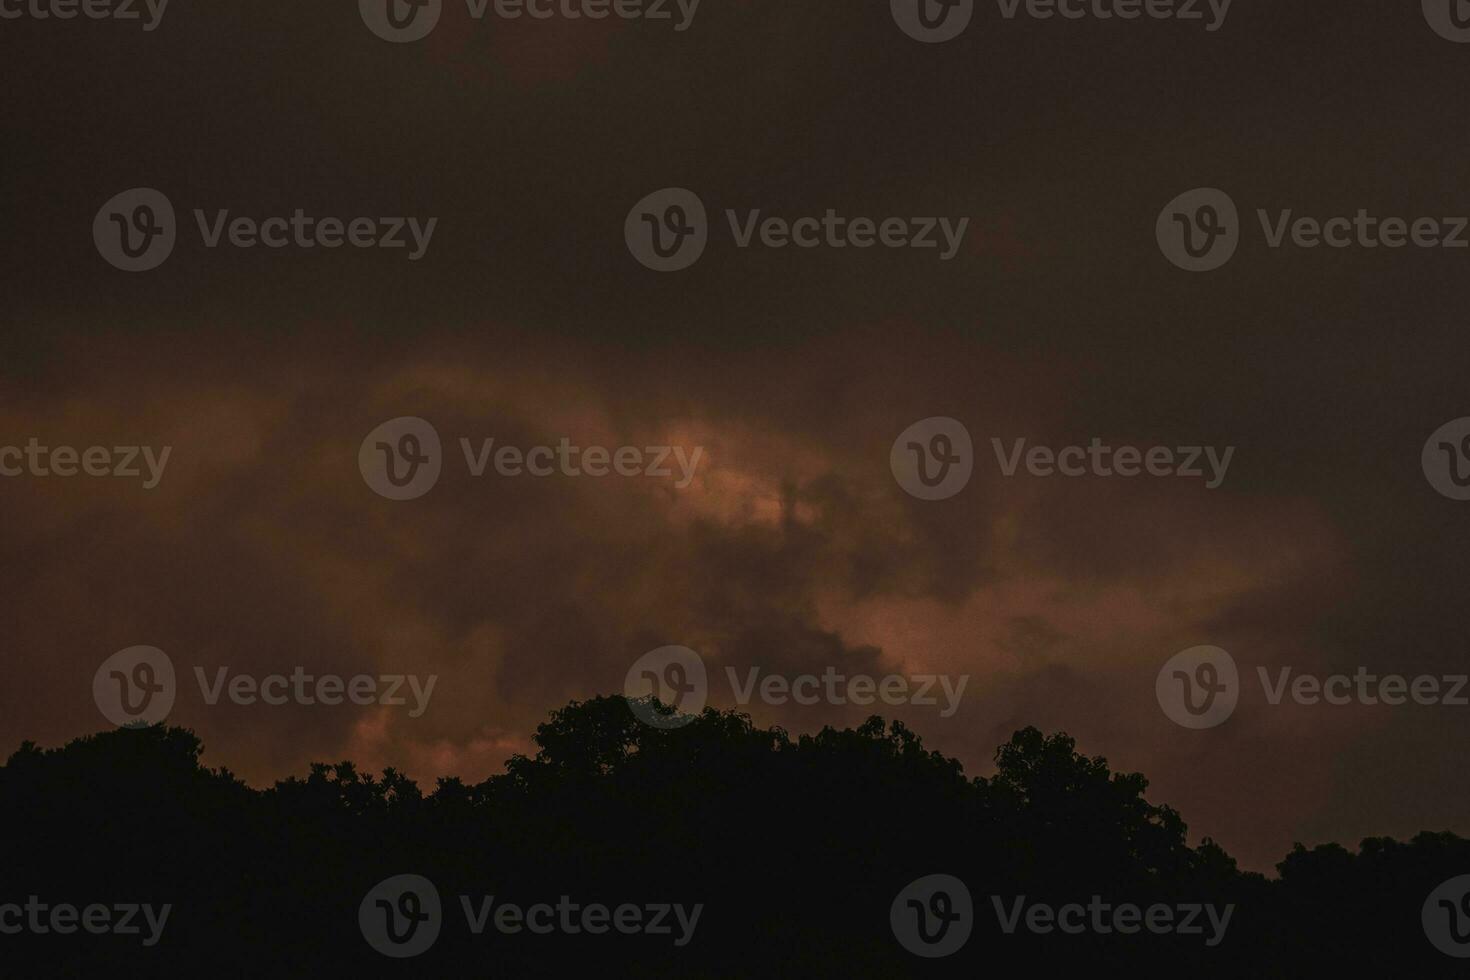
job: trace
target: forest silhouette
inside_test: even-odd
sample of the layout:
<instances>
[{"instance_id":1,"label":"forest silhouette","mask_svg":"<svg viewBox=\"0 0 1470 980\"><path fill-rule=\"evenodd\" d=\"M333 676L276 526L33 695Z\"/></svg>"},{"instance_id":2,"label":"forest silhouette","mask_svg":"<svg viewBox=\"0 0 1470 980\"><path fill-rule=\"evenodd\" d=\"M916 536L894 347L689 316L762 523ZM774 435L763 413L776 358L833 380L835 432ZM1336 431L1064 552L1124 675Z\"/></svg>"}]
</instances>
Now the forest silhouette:
<instances>
[{"instance_id":1,"label":"forest silhouette","mask_svg":"<svg viewBox=\"0 0 1470 980\"><path fill-rule=\"evenodd\" d=\"M994 775L973 779L904 726L874 717L858 728L798 736L754 726L746 715L709 709L682 727L658 728L639 722L623 697L602 697L557 709L535 734L536 751L479 784L441 778L430 793L392 768L371 776L348 762L313 765L309 773L254 790L226 769L203 766L201 741L189 730L160 726L106 731L46 751L27 741L0 770L0 811L6 824L0 903L168 903L173 907L159 941L146 947L138 936L22 932L0 936L0 974L17 977L183 976L484 977L865 977L1035 975L1062 968L1145 977L1453 976L1466 967L1430 944L1421 914L1438 885L1470 871L1470 842L1448 833L1363 840L1356 853L1336 844L1292 850L1271 877L1245 872L1209 837L1192 848L1180 813L1145 800L1145 776L1112 772L1105 759L1081 755L1069 736L1022 729L996 751ZM459 896L502 903L702 904L697 929L682 947L670 935L471 932ZM1111 903L1235 906L1224 940L1210 947L1200 935L1003 931L992 901L1086 905L1096 895ZM890 906L910 882L931 874L953 875L973 893L973 930L962 949L942 959L924 959L903 948L890 926ZM360 906L379 882L406 873L429 879L442 899L442 926L432 946L413 958L392 958L372 947L359 923ZM1241 787L1242 805L1271 807ZM1461 909L1443 910L1463 930Z\"/></svg>"}]
</instances>

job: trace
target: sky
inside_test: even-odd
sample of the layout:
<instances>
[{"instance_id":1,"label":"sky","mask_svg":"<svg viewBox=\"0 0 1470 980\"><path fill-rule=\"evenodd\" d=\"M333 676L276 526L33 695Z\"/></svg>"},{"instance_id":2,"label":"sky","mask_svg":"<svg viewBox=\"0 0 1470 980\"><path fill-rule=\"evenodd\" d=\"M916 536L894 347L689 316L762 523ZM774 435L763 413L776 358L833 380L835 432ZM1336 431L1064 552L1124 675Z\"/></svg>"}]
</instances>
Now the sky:
<instances>
[{"instance_id":1,"label":"sky","mask_svg":"<svg viewBox=\"0 0 1470 980\"><path fill-rule=\"evenodd\" d=\"M258 785L340 758L432 779L491 776L566 701L621 692L631 664L665 644L695 649L710 668L710 704L735 707L724 673L969 676L959 707L747 704L755 721L803 734L885 713L982 776L1010 732L1031 724L1151 779L1149 794L1257 871L1303 844L1470 828L1470 793L1453 747L1469 733L1467 706L1269 703L1256 673L1458 675L1470 660L1464 608L1470 505L1436 492L1420 461L1431 432L1470 413L1463 317L1467 249L1272 246L1257 217L1470 215L1460 100L1470 49L1436 34L1417 5L1235 0L1223 22L1012 18L981 2L962 36L930 45L904 35L887 3L702 0L692 21L475 19L456 1L422 41L387 43L347 4L259 2L225 10L174 0L158 23L21 18L0 23L5 165L0 168L0 446L170 446L161 479L0 476L0 616L6 622L0 744L52 744L105 728L91 684L106 657L139 644L165 650L181 675L172 721L200 733L207 756ZM429 707L207 704L192 677L204 672L438 676ZM458 441L699 450L692 478L471 475ZM958 249L740 247L725 214L820 218L968 218ZM1005 475L993 448L994 444L1234 448L1224 478ZM426 249L207 246L193 211L208 217L437 218ZM1202 644L1230 651L1244 679L1238 709L1218 728L1188 730L1161 711L1154 681L1171 656ZM1161 208L1191 188L1221 188L1239 209L1237 253L1208 274L1176 268L1154 235ZM688 269L661 273L640 265L623 234L631 208L662 188L690 189L708 210L708 248ZM159 268L130 274L99 255L93 221L116 194L157 188L178 212L178 244ZM378 425L409 415L429 421L442 440L442 475L421 498L386 500L365 481L358 450ZM889 465L893 442L917 421L953 418L973 437L973 476L955 496L925 501L905 491Z\"/></svg>"}]
</instances>

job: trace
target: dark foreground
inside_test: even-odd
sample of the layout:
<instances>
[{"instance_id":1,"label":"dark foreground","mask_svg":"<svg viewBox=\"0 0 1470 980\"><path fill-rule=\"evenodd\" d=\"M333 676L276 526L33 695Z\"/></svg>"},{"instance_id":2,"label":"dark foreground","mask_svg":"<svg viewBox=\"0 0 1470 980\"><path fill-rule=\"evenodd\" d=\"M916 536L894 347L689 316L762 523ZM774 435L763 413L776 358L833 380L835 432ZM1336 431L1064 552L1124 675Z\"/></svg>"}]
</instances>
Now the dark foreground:
<instances>
[{"instance_id":1,"label":"dark foreground","mask_svg":"<svg viewBox=\"0 0 1470 980\"><path fill-rule=\"evenodd\" d=\"M1470 882L1470 842L1447 833L1294 851L1279 864L1279 880L1243 872L1209 839L1191 849L1179 814L1144 801L1145 779L1077 754L1069 737L1023 730L997 751L997 775L973 780L902 727L873 720L856 731L827 731L795 740L714 710L682 729L648 728L616 697L569 705L538 730L539 754L476 786L443 779L429 795L392 770L375 779L342 762L261 791L199 763L202 746L190 731L159 727L108 732L44 752L27 742L0 771L4 850L0 862L0 974L17 977L452 977L862 977L1044 975L1069 966L1097 976L1206 977L1460 976L1470 954Z\"/></svg>"}]
</instances>

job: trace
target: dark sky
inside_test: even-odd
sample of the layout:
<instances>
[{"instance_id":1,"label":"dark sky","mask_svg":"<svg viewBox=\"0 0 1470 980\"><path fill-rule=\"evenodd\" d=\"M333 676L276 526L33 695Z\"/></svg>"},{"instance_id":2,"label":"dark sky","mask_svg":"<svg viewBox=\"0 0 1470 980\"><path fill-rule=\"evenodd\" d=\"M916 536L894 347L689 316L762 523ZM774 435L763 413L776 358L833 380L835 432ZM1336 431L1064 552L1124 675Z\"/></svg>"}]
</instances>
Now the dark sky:
<instances>
[{"instance_id":1,"label":"dark sky","mask_svg":"<svg viewBox=\"0 0 1470 980\"><path fill-rule=\"evenodd\" d=\"M103 727L89 687L98 663L124 646L155 644L182 666L438 673L441 685L423 718L369 709L208 707L183 695L172 719L204 737L211 761L263 782L341 756L419 777L489 775L566 699L618 692L634 658L666 642L694 647L717 669L971 672L961 712L893 711L977 776L1014 728L1064 729L1117 768L1148 773L1151 793L1253 868L1269 868L1292 844L1470 827L1461 759L1470 707L1269 706L1251 685L1226 726L1186 733L1159 711L1154 674L1179 649L1213 643L1244 669L1451 674L1467 671L1470 505L1437 495L1419 467L1428 434L1470 411L1464 315L1470 249L1268 249L1255 209L1310 215L1470 215L1465 169L1470 48L1437 36L1416 3L1236 0L1220 31L1181 21L1006 20L987 2L960 39L921 45L898 31L885 1L704 0L689 31L651 22L473 22L455 0L427 40L394 46L369 34L352 2L211 4L173 0L157 31L118 21L1 20L0 444L170 444L174 457L158 490L105 479L0 479L0 616L7 622L0 744L53 743ZM632 479L472 480L456 462L428 497L396 504L371 494L355 466L359 442L379 422L408 414L431 419L445 439L704 446L707 463L688 489ZM1236 446L1228 481L1001 478L988 459L990 437L1034 442ZM952 262L925 251L737 249L722 221L726 207L774 215L968 216L969 234ZM400 250L204 249L191 223L194 207L236 215L437 216L431 249L415 263ZM714 219L709 251L688 271L657 275L634 262L622 235L633 202L670 185L696 190ZM1231 263L1207 275L1176 270L1153 239L1160 208L1191 187L1224 188L1240 207L1244 240ZM904 495L888 470L889 445L909 424L936 415L964 421L981 455L967 490L942 503ZM179 246L160 269L127 275L101 260L90 231L106 200L133 186L163 190L182 217ZM864 709L752 707L756 720L801 732L863 720Z\"/></svg>"}]
</instances>

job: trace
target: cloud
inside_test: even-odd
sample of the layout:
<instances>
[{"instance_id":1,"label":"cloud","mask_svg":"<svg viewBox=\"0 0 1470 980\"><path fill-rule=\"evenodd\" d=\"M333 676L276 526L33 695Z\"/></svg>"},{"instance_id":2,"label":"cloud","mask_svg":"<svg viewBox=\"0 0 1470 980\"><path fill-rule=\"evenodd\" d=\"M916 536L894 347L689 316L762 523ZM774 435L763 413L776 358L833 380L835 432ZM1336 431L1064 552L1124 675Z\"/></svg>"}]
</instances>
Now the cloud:
<instances>
[{"instance_id":1,"label":"cloud","mask_svg":"<svg viewBox=\"0 0 1470 980\"><path fill-rule=\"evenodd\" d=\"M737 357L740 376L761 378L761 397L749 398L696 354L567 356L491 333L481 343L432 339L401 360L344 357L336 344L278 352L256 345L248 374L193 350L186 370L106 341L108 371L53 379L4 404L3 431L85 443L123 438L175 447L166 480L153 492L97 480L6 482L19 533L4 541L5 567L28 569L4 594L20 663L48 680L4 716L5 737L57 740L101 724L87 698L92 669L113 650L143 642L163 647L177 662L184 687L174 716L217 746L217 760L258 781L302 771L310 761L350 757L369 766L395 765L417 778L487 776L566 700L619 691L626 668L644 651L671 642L696 648L710 667L714 705L735 706L727 674L944 674L972 676L959 712L945 719L932 707L748 705L757 720L801 732L883 713L899 717L982 774L994 746L1023 724L1066 729L1122 767L1146 770L1200 826L1238 828L1241 846L1280 850L1279 815L1250 822L1192 772L1239 769L1239 739L1196 740L1184 755L1152 700L1153 673L1182 647L1214 642L1266 663L1321 661L1313 625L1335 597L1347 559L1330 520L1302 498L1202 490L1197 481L1003 478L988 453L988 433L1085 442L1094 432L1069 427L1064 408L1042 397L1066 391L1067 372L958 349L925 376L881 344L855 350L814 343L788 357ZM193 666L207 670L439 675L440 681L422 718L394 708L204 705L192 683ZM470 477L458 441L520 445L701 446L706 460L687 489L652 477ZM913 419L941 411L969 419L981 455L971 487L950 502L919 502L900 491L887 469L887 443ZM425 498L395 503L372 494L356 470L357 442L381 421L405 413L431 419L446 447L445 475ZM1256 732L1253 770L1305 813L1322 804L1326 790L1269 761L1284 743L1310 736L1319 747L1341 744L1349 730L1280 721Z\"/></svg>"}]
</instances>

